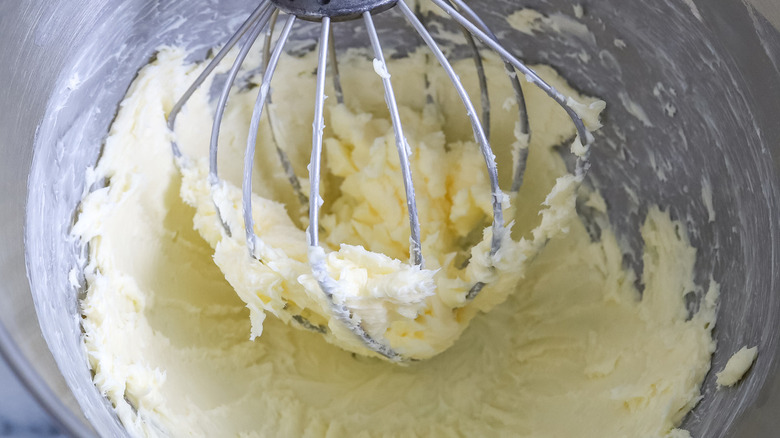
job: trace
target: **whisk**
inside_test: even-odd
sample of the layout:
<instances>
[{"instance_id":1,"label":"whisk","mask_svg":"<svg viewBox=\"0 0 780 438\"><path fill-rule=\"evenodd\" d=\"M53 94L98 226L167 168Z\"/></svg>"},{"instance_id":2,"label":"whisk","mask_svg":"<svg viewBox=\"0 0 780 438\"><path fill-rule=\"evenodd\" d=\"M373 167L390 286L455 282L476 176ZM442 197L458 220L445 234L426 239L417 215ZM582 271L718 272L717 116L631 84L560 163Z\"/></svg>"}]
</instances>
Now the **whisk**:
<instances>
[{"instance_id":1,"label":"whisk","mask_svg":"<svg viewBox=\"0 0 780 438\"><path fill-rule=\"evenodd\" d=\"M310 192L306 196L285 152L276 143L276 150L282 166L300 202L308 207L309 224L306 233L309 246L308 258L312 273L328 301L332 314L352 332L367 348L392 361L401 362L409 359L392 349L384 339L369 335L347 306L334 302L333 295L339 286L326 269L325 250L319 243L319 219L322 200L320 196L321 162L324 123L323 112L327 66L331 67L337 100L343 100L339 79L332 28L334 22L363 19L374 55L374 68L382 79L386 104L390 114L405 190L410 228L410 262L423 268L424 260L421 245L420 225L409 158L410 150L405 138L398 107L375 24L372 15L394 8L398 9L427 46L445 71L466 109L475 138L485 162L492 194L492 231L490 257L494 256L501 246L504 217L501 201L505 196L499 186L496 161L489 142L490 107L486 76L476 40L497 54L503 60L517 100L520 133L529 139L530 132L520 80L521 76L541 89L563 108L572 120L583 147L576 152L575 176L582 178L589 168L588 157L593 138L579 115L567 102L567 98L547 83L504 47L482 19L462 0L426 0L442 10L458 23L472 52L479 79L482 111L480 119L472 101L449 61L426 27L426 20L417 7L414 11L405 0L262 0L248 18L223 46L172 109L168 118L168 127L173 132L177 115L195 91L208 77L236 44L241 42L237 56L228 73L217 103L210 141L209 160L209 183L214 187L220 183L217 167L218 138L228 96L242 65L255 41L266 31L263 61L265 68L252 114L244 159L242 186L242 204L246 243L250 256L256 258L255 250L257 242L252 214L252 173L258 129L264 108L270 101L271 81L294 24L298 19L320 24L311 157L309 166ZM523 146L516 155L511 192L516 193L522 184L528 150ZM272 34L282 11L286 19L272 50ZM466 299L473 300L486 285L478 281L468 291ZM299 314L292 317L304 327L320 331L325 329L308 322ZM174 140L172 147L174 156L181 159L182 153ZM227 234L235 234L221 217L217 207L217 213Z\"/></svg>"}]
</instances>

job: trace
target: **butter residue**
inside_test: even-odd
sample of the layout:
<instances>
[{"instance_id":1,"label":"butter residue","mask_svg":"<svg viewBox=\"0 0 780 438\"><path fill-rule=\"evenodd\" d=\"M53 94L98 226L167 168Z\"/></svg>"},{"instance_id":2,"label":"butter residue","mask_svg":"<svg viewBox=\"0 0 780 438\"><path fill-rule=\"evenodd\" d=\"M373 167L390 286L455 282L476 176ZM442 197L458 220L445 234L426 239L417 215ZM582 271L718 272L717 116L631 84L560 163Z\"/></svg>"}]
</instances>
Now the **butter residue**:
<instances>
[{"instance_id":1,"label":"butter residue","mask_svg":"<svg viewBox=\"0 0 780 438\"><path fill-rule=\"evenodd\" d=\"M649 128L654 126L643 107L630 97L627 93L623 92L619 92L618 95L622 105L628 113L642 123L645 127Z\"/></svg>"},{"instance_id":2,"label":"butter residue","mask_svg":"<svg viewBox=\"0 0 780 438\"><path fill-rule=\"evenodd\" d=\"M757 357L758 353L757 347L747 348L749 347L743 347L730 358L725 366L721 371L717 373L717 378L716 382L719 387L729 387L734 385L742 379L747 371L751 368Z\"/></svg>"},{"instance_id":3,"label":"butter residue","mask_svg":"<svg viewBox=\"0 0 780 438\"><path fill-rule=\"evenodd\" d=\"M575 18L561 13L555 13L548 15L542 13L534 9L526 8L519 9L507 16L507 23L516 30L528 35L533 35L543 31L567 34L578 38L584 41L591 42L595 47L595 36L584 23L580 21L583 10L574 5Z\"/></svg>"}]
</instances>

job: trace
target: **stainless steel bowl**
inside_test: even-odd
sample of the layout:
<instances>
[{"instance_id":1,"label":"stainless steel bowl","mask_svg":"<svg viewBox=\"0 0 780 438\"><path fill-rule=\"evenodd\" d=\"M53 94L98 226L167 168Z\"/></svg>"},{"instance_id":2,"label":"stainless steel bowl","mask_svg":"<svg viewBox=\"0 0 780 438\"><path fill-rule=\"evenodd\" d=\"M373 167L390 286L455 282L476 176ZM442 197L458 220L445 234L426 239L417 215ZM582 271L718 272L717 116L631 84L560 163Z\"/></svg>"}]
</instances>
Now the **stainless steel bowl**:
<instances>
[{"instance_id":1,"label":"stainless steel bowl","mask_svg":"<svg viewBox=\"0 0 780 438\"><path fill-rule=\"evenodd\" d=\"M698 248L697 280L704 285L711 276L721 284L722 294L716 333L719 347L713 358L713 371L721 368L731 354L744 345L759 345L759 360L739 387L716 391L712 372L703 385L704 398L682 425L698 437L775 436L780 425L780 348L780 228L780 4L772 0L660 0L652 2L582 1L592 38L564 38L551 34L505 41L528 61L552 64L585 93L600 96L611 104L597 139L591 183L604 191L621 238L637 250L640 244L635 229L648 203L659 203L690 227L692 243ZM222 40L254 3L240 0L159 2L151 0L77 0L66 2L34 0L23 2L0 2L0 157L0 273L3 304L0 308L0 350L43 405L72 435L124 435L106 400L94 388L79 339L78 290L68 275L83 263L84 250L67 236L83 187L84 168L94 163L118 103L136 73L163 41L203 49ZM516 0L496 0L475 6L498 31L506 27L504 16L518 6ZM572 3L529 0L522 5L572 15ZM385 29L382 38L400 49L414 42L401 28ZM647 120L639 120L620 99L628 97L644 108ZM713 222L702 194L702 180L712 187ZM671 101L677 110L672 118L664 112L658 99ZM628 256L625 263L641 271L641 261ZM615 47L616 38L626 43L622 50ZM349 31L339 41L350 43ZM309 36L299 32L299 42Z\"/></svg>"}]
</instances>

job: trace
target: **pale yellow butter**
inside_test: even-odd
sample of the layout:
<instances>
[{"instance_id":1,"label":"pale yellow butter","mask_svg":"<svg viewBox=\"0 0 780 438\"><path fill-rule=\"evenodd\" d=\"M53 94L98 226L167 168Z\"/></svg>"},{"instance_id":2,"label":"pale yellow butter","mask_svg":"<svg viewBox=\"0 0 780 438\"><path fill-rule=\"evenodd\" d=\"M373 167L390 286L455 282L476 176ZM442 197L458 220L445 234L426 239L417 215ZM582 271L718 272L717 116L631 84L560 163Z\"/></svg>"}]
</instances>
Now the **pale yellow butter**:
<instances>
[{"instance_id":1,"label":"pale yellow butter","mask_svg":"<svg viewBox=\"0 0 780 438\"><path fill-rule=\"evenodd\" d=\"M440 355L404 367L358 355L325 341L322 335L286 323L283 297L317 310L323 303L306 264L305 218L273 152L267 122L262 124L254 177L254 208L265 266L250 260L241 232L227 239L215 218L212 196L233 223L240 206L234 187L239 184L246 133L254 92L232 95L220 141L220 175L228 182L211 194L201 160L206 154L212 118L205 92L197 92L179 117L175 138L190 161L182 177L174 162L164 116L201 68L185 64L185 51L163 48L155 61L140 72L120 109L94 174L109 181L108 187L86 195L74 233L89 243L88 292L82 303L84 343L97 387L107 396L132 436L523 436L527 437L682 436L675 428L700 397L699 387L710 365L715 301L704 300L698 313L688 319L684 296L692 290L695 255L683 227L652 206L641 230L645 243L642 296L636 289L634 272L623 268L621 249L609 227L593 242L574 212L574 187L554 146L571 140L575 132L564 112L539 90L526 88L532 133L526 181L507 217L514 222L505 251L514 251L494 262L502 271L480 297L454 317L452 309L462 304L463 287L492 271L484 268L485 242L477 244L470 267L461 272L451 261L461 256L457 236L489 223L490 199L463 109L440 71L416 56L387 63L402 106L420 194L426 270L408 266L408 227L399 195L400 174L393 167L394 145L381 91L381 86L368 58L346 58L341 67L347 107L328 106L324 163L331 173L324 182L323 235L329 265L356 287L339 299L382 304L361 309L377 331L402 322L410 334L423 327L422 340L391 331L388 338L401 348ZM312 58L283 58L273 88L276 137L286 148L305 187L311 134ZM516 111L496 108L493 112L492 139L505 187L510 177ZM489 60L486 67L498 94L512 95L500 62ZM576 95L550 68L539 67L540 74L587 106L597 101ZM474 66L465 61L458 69L471 92L476 94ZM426 106L422 72L428 72L438 107ZM409 317L430 311L435 315L421 322Z\"/></svg>"}]
</instances>

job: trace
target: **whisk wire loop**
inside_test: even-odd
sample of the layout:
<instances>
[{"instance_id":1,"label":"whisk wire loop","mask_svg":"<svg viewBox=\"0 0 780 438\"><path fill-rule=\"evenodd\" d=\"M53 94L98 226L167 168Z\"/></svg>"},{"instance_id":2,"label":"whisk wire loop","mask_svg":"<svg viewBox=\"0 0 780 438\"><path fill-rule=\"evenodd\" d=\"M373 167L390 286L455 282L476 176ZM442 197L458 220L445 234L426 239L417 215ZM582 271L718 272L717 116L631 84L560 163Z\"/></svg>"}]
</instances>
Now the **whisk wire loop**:
<instances>
[{"instance_id":1,"label":"whisk wire loop","mask_svg":"<svg viewBox=\"0 0 780 438\"><path fill-rule=\"evenodd\" d=\"M528 143L531 135L524 95L519 78L513 65L504 59L505 69L510 81L515 95L515 99L518 111L518 130L520 134L526 136L525 140L526 144L517 151L518 154L514 166L512 184L510 190L511 193L517 193L522 185L528 154ZM463 0L451 0L462 14L475 24L488 36L498 44L498 38L479 15L475 13L471 7L466 4ZM472 35L467 28L463 27L464 31Z\"/></svg>"},{"instance_id":2,"label":"whisk wire loop","mask_svg":"<svg viewBox=\"0 0 780 438\"><path fill-rule=\"evenodd\" d=\"M353 320L353 315L347 307L334 301L334 293L340 286L329 274L326 266L324 249L319 246L319 212L322 200L319 194L320 176L324 123L323 113L325 96L326 69L328 60L329 40L331 33L331 23L329 17L324 17L321 22L321 29L318 56L318 63L314 112L312 150L309 168L310 178L309 217L309 226L307 230L307 236L310 249L308 257L312 272L328 302L334 316L355 335L359 338L366 347L392 361L401 362L405 360L403 356L388 346L369 335L361 325L359 321Z\"/></svg>"},{"instance_id":3,"label":"whisk wire loop","mask_svg":"<svg viewBox=\"0 0 780 438\"><path fill-rule=\"evenodd\" d=\"M420 21L404 0L399 0L397 4L405 17L425 42L449 77L467 111L467 115L470 119L475 139L479 145L482 154L486 164L491 188L493 213L492 236L490 255L495 255L500 248L502 236L504 229L503 208L502 203L504 195L499 186L497 169L495 157L473 104L461 81L452 66L435 41L430 33Z\"/></svg>"},{"instance_id":4,"label":"whisk wire loop","mask_svg":"<svg viewBox=\"0 0 780 438\"><path fill-rule=\"evenodd\" d=\"M420 225L416 202L415 191L410 167L409 156L411 151L404 134L398 106L393 89L390 75L387 69L383 52L372 17L370 12L365 12L363 16L374 53L375 59L375 67L382 80L385 93L385 99L391 118L393 126L396 146L405 188L406 201L411 231L410 236L410 258L413 264L423 267L423 259L421 243Z\"/></svg>"},{"instance_id":5,"label":"whisk wire loop","mask_svg":"<svg viewBox=\"0 0 780 438\"><path fill-rule=\"evenodd\" d=\"M262 0L260 3L234 34L230 38L193 82L190 86L174 105L168 115L168 129L174 132L176 118L183 107L192 95L206 80L243 36L272 5L270 0ZM182 158L182 153L174 140L171 147L175 158Z\"/></svg>"},{"instance_id":6,"label":"whisk wire loop","mask_svg":"<svg viewBox=\"0 0 780 438\"><path fill-rule=\"evenodd\" d=\"M266 111L266 118L268 122L270 137L285 175L301 206L308 206L308 198L303 191L299 180L296 174L291 161L285 150L281 147L276 135L272 103L273 104L272 90L269 90L266 105L268 108ZM269 59L271 55L272 39L280 10L276 9L267 28L263 48L263 72L267 71L268 67Z\"/></svg>"},{"instance_id":7,"label":"whisk wire loop","mask_svg":"<svg viewBox=\"0 0 780 438\"><path fill-rule=\"evenodd\" d=\"M213 186L219 182L218 173L218 162L219 136L223 119L229 96L241 67L244 61L248 55L254 43L262 31L273 11L269 8L262 14L254 24L247 36L246 41L242 44L234 62L229 70L218 99L211 131L209 153L209 176L210 182Z\"/></svg>"},{"instance_id":8,"label":"whisk wire loop","mask_svg":"<svg viewBox=\"0 0 780 438\"><path fill-rule=\"evenodd\" d=\"M329 53L329 62L332 74L334 91L336 98L338 104L343 104L344 102L343 90L342 90L340 74L338 66L337 54L335 44L335 40L332 25L329 31L328 49Z\"/></svg>"},{"instance_id":9,"label":"whisk wire loop","mask_svg":"<svg viewBox=\"0 0 780 438\"><path fill-rule=\"evenodd\" d=\"M474 63L480 90L480 102L482 110L482 125L485 132L486 139L490 142L491 124L491 107L487 79L484 66L483 59L475 40L468 30L461 26L461 30L467 45L471 51Z\"/></svg>"},{"instance_id":10,"label":"whisk wire loop","mask_svg":"<svg viewBox=\"0 0 780 438\"><path fill-rule=\"evenodd\" d=\"M320 177L324 124L324 117L325 83L331 22L329 17L323 17L321 23L321 30L319 46L314 111L312 146L311 158L309 166L310 180L309 211L309 225L307 230L310 246L319 246L319 212L321 204L320 187Z\"/></svg>"},{"instance_id":11,"label":"whisk wire loop","mask_svg":"<svg viewBox=\"0 0 780 438\"><path fill-rule=\"evenodd\" d=\"M499 186L496 159L490 144L490 100L484 63L476 39L503 58L517 101L520 133L530 139L530 131L523 93L517 72L542 90L563 107L573 122L585 149L577 159L575 175L582 178L588 169L589 146L594 139L580 117L568 103L566 98L505 49L485 23L463 0L429 0L456 21L461 27L474 59L481 98L482 122L461 80L427 28L422 14L413 12L404 0L378 0L350 3L355 9L345 8L342 15L332 17L322 11L297 14L290 0L261 0L257 7L209 63L171 110L168 119L168 128L173 132L176 118L185 103L240 40L245 38L228 73L217 103L209 149L209 180L213 193L219 182L217 163L219 133L228 99L242 65L257 38L265 30L266 34L263 52L263 74L251 119L244 158L242 180L242 206L247 248L250 256L262 261L256 245L261 241L255 232L252 211L252 176L258 132L264 109L268 105L267 116L272 140L283 168L301 204L308 205L308 227L305 233L309 247L308 258L312 274L326 298L334 319L351 332L369 349L394 362L411 360L392 349L382 337L375 338L364 329L360 317L335 297L342 286L329 274L326 253L319 241L320 224L319 217L323 202L320 193L324 122L325 85L330 65L336 99L339 104L344 102L331 21L363 17L374 54L374 67L382 80L387 108L390 114L403 179L410 226L410 262L422 268L424 263L422 251L420 224L410 162L411 149L405 138L399 109L372 13L397 5L401 13L423 40L446 73L464 106L487 169L492 199L493 220L489 256L494 257L499 250L505 233L503 211L504 194ZM286 152L279 145L274 130L272 111L271 81L294 24L297 18L320 22L320 37L318 50L311 157L309 165L309 197L305 195ZM516 194L522 182L528 150L527 144L520 147L516 159L511 191ZM289 13L272 51L271 42L280 9ZM466 300L473 300L487 284L478 280L466 294ZM183 156L174 140L171 148L177 161ZM217 214L229 237L231 232L217 209ZM301 315L295 315L295 321L306 321Z\"/></svg>"},{"instance_id":12,"label":"whisk wire loop","mask_svg":"<svg viewBox=\"0 0 780 438\"><path fill-rule=\"evenodd\" d=\"M270 86L277 65L295 20L295 16L288 16L279 38L269 59L267 67L263 77L253 111L249 130L244 158L244 163L242 185L242 203L247 245L250 254L256 258L255 247L257 237L254 231L254 220L252 214L252 174L257 136L262 113L269 94Z\"/></svg>"},{"instance_id":13,"label":"whisk wire loop","mask_svg":"<svg viewBox=\"0 0 780 438\"><path fill-rule=\"evenodd\" d=\"M448 4L446 0L430 0L461 25L466 28L486 45L499 54L503 60L510 63L524 75L528 81L533 83L559 104L565 110L575 126L579 137L586 150L584 154L577 158L575 175L581 178L587 172L589 165L588 159L590 150L589 146L593 141L593 137L576 111L569 105L565 96L541 78L531 69L513 55L504 47L453 7ZM461 7L466 6L462 0L452 0ZM403 2L399 1L399 5Z\"/></svg>"}]
</instances>

